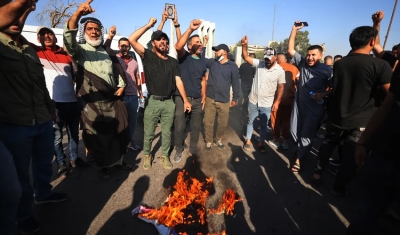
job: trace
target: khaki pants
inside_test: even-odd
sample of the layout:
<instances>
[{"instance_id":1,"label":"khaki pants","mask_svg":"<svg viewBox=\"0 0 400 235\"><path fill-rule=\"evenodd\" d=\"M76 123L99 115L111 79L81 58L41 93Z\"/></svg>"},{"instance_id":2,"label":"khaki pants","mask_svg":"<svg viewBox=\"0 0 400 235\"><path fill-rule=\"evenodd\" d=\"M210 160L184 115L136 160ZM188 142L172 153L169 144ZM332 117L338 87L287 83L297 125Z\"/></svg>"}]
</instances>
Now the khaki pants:
<instances>
[{"instance_id":1,"label":"khaki pants","mask_svg":"<svg viewBox=\"0 0 400 235\"><path fill-rule=\"evenodd\" d=\"M227 125L229 116L229 112L230 104L229 102L225 103L217 102L216 101L212 99L207 97L206 100L205 108L204 123L205 135L205 139L207 143L212 143L214 138L213 137L215 117L217 113L218 114L217 123L217 129L215 139L217 141L221 140L224 134L224 131Z\"/></svg>"}]
</instances>

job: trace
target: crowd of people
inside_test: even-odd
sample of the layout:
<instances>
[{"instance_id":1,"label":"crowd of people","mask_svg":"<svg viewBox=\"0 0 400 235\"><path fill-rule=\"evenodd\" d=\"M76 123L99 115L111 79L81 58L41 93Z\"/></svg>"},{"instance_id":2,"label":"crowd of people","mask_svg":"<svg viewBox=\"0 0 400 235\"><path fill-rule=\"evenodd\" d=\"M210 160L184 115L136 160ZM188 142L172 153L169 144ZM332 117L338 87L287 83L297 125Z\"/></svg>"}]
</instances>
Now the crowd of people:
<instances>
[{"instance_id":1,"label":"crowd of people","mask_svg":"<svg viewBox=\"0 0 400 235\"><path fill-rule=\"evenodd\" d=\"M51 164L55 155L59 175L67 174L69 168L90 166L89 161L97 162L102 180L110 177L109 168L115 166L128 170L133 167L123 160L128 150L137 151L141 148L134 140L139 104L144 102L143 168L148 171L154 162L151 149L157 125L161 123L162 149L161 163L166 170L174 168L170 159L171 134L173 128L175 151L173 162L179 163L184 155L186 121L190 120L190 140L188 156L197 155L202 122L204 127L204 151L211 151L213 146L224 150L224 131L228 123L230 108L238 104L240 86L243 94L242 117L247 121L243 149L251 152L254 123L258 121L260 128L257 150L265 154L269 119L273 130L273 138L268 143L275 148L289 149L289 142L293 140L296 145L296 158L291 168L292 173L299 173L322 123L326 123L326 133L318 154L318 160L311 178L315 183L320 183L329 162L334 165L336 178L332 191L334 196L344 196L347 192L346 186L360 167L368 173L367 186L360 198L359 212L351 222L346 234L372 234L380 211L395 197L400 198L400 174L398 170L400 152L395 144L400 132L398 121L400 117L399 48L394 47L392 52L384 51L379 40L380 23L383 18L383 11L372 14L373 26L361 26L353 30L349 37L351 50L347 56L323 56L323 48L318 45L309 46L305 58L297 52L295 46L296 33L304 27L299 21L292 28L286 53L278 52L273 48L265 48L262 60L247 51L248 37L244 36L241 41L244 62L239 68L229 55L229 47L225 44L212 47L216 58L206 58L204 52L209 38L193 34L203 23L199 20L192 20L188 29L182 35L176 12L173 21L177 36L175 47L177 58L169 56L170 47L168 35L161 30L169 17L165 11L158 29L151 36L152 49L147 49L137 40L158 22L154 18L129 36L118 40L119 54L109 48L116 33L116 26L111 27L107 38L101 21L92 17L83 17L94 12L90 0L80 5L65 24L63 38L64 48L57 46L57 39L51 27L40 27L37 31L38 46L27 41L20 33L29 14L36 9L36 0L22 0L8 1L0 0L0 182L0 235L13 233L15 222L22 234L34 234L40 229L39 224L33 217L33 204L57 203L67 200L68 194L53 192L50 182L53 174ZM142 60L149 95L143 96L137 61L128 53L132 48ZM86 158L78 157L79 127L86 150ZM64 126L68 136L69 158L64 152L62 144ZM398 193L388 194L384 182L392 181ZM337 146L339 159L330 159Z\"/></svg>"}]
</instances>

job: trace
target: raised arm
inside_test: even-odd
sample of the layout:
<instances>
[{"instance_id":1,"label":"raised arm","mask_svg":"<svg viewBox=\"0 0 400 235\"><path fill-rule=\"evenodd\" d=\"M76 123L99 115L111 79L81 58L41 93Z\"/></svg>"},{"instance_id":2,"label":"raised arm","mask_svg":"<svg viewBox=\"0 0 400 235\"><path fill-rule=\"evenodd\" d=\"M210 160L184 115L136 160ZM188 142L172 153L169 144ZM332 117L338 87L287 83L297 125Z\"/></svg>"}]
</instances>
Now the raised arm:
<instances>
[{"instance_id":1,"label":"raised arm","mask_svg":"<svg viewBox=\"0 0 400 235\"><path fill-rule=\"evenodd\" d=\"M87 0L86 2L81 4L78 8L73 14L69 20L67 25L69 30L76 29L78 28L78 24L81 17L92 13L95 11L91 6L90 4L94 1L92 0Z\"/></svg>"},{"instance_id":2,"label":"raised arm","mask_svg":"<svg viewBox=\"0 0 400 235\"><path fill-rule=\"evenodd\" d=\"M20 18L19 20L22 25L22 29L24 26L27 18L31 12L36 10L36 3L34 0L30 8L27 8Z\"/></svg>"},{"instance_id":3,"label":"raised arm","mask_svg":"<svg viewBox=\"0 0 400 235\"><path fill-rule=\"evenodd\" d=\"M111 48L112 41L114 37L116 34L116 26L112 25L114 26L111 26L108 32L108 36L104 44L103 45L107 47L110 47Z\"/></svg>"},{"instance_id":4,"label":"raised arm","mask_svg":"<svg viewBox=\"0 0 400 235\"><path fill-rule=\"evenodd\" d=\"M162 19L160 23L160 24L157 29L158 30L162 31L164 26L164 25L168 18L168 14L165 8L162 15Z\"/></svg>"},{"instance_id":5,"label":"raised arm","mask_svg":"<svg viewBox=\"0 0 400 235\"><path fill-rule=\"evenodd\" d=\"M8 0L0 0L0 31L2 31L7 28L18 20L28 9L32 8L33 4L37 5L35 0L16 0L12 1Z\"/></svg>"},{"instance_id":6,"label":"raised arm","mask_svg":"<svg viewBox=\"0 0 400 235\"><path fill-rule=\"evenodd\" d=\"M192 20L188 29L177 42L175 46L175 50L176 49L178 54L178 58L180 58L184 56L185 55L185 51L184 47L189 38L192 33L200 27L201 23L201 21L199 20Z\"/></svg>"},{"instance_id":7,"label":"raised arm","mask_svg":"<svg viewBox=\"0 0 400 235\"><path fill-rule=\"evenodd\" d=\"M288 47L287 51L291 58L292 57L294 56L296 51L295 50L295 40L297 33L297 31L304 27L303 23L301 26L297 26L293 25L291 33L289 39L288 43ZM300 23L300 21L296 21L296 23Z\"/></svg>"},{"instance_id":8,"label":"raised arm","mask_svg":"<svg viewBox=\"0 0 400 235\"><path fill-rule=\"evenodd\" d=\"M145 49L138 41L138 40L148 29L153 28L157 21L155 18L150 18L149 22L144 26L140 28L131 34L128 39L130 43L133 48L139 55L142 59L144 56Z\"/></svg>"},{"instance_id":9,"label":"raised arm","mask_svg":"<svg viewBox=\"0 0 400 235\"><path fill-rule=\"evenodd\" d=\"M180 25L178 21L178 16L177 12L176 7L174 8L175 18L173 20L174 25L176 33L177 39L178 41L181 37Z\"/></svg>"},{"instance_id":10,"label":"raised arm","mask_svg":"<svg viewBox=\"0 0 400 235\"><path fill-rule=\"evenodd\" d=\"M244 36L241 41L242 47L242 55L244 60L248 63L253 66L253 58L248 55L247 47L248 45L248 40L247 36Z\"/></svg>"},{"instance_id":11,"label":"raised arm","mask_svg":"<svg viewBox=\"0 0 400 235\"><path fill-rule=\"evenodd\" d=\"M382 11L378 11L372 15L373 26L378 32L377 36L376 37L375 44L373 50L374 55L378 58L382 58L383 54L385 53L384 49L381 45L380 42L380 24L384 16L384 12Z\"/></svg>"}]
</instances>

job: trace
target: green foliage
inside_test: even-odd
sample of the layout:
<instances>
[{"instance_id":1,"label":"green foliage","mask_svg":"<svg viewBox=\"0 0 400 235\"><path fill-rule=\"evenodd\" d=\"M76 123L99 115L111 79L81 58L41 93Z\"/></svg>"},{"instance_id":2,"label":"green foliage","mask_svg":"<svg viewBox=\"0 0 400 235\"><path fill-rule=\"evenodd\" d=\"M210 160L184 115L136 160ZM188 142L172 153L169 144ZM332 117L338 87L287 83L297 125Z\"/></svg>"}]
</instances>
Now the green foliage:
<instances>
[{"instance_id":1,"label":"green foliage","mask_svg":"<svg viewBox=\"0 0 400 235\"><path fill-rule=\"evenodd\" d=\"M310 45L308 35L309 37L309 32L307 31L298 31L296 36L295 45L295 50L300 54L305 57L307 53L307 49ZM274 42L269 46L276 49L278 53L287 53L288 44L289 38L287 38L283 40L285 41L279 42Z\"/></svg>"}]
</instances>

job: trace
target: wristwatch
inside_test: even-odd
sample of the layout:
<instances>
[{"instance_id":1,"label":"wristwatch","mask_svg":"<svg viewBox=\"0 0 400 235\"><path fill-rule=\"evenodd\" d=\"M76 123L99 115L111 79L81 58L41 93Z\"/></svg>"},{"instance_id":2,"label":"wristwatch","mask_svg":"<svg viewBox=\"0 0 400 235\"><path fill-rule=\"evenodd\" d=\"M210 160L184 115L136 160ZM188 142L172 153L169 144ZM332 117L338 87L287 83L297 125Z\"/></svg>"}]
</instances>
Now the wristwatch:
<instances>
[{"instance_id":1,"label":"wristwatch","mask_svg":"<svg viewBox=\"0 0 400 235\"><path fill-rule=\"evenodd\" d=\"M180 27L180 24L178 24L173 26L176 28Z\"/></svg>"}]
</instances>

